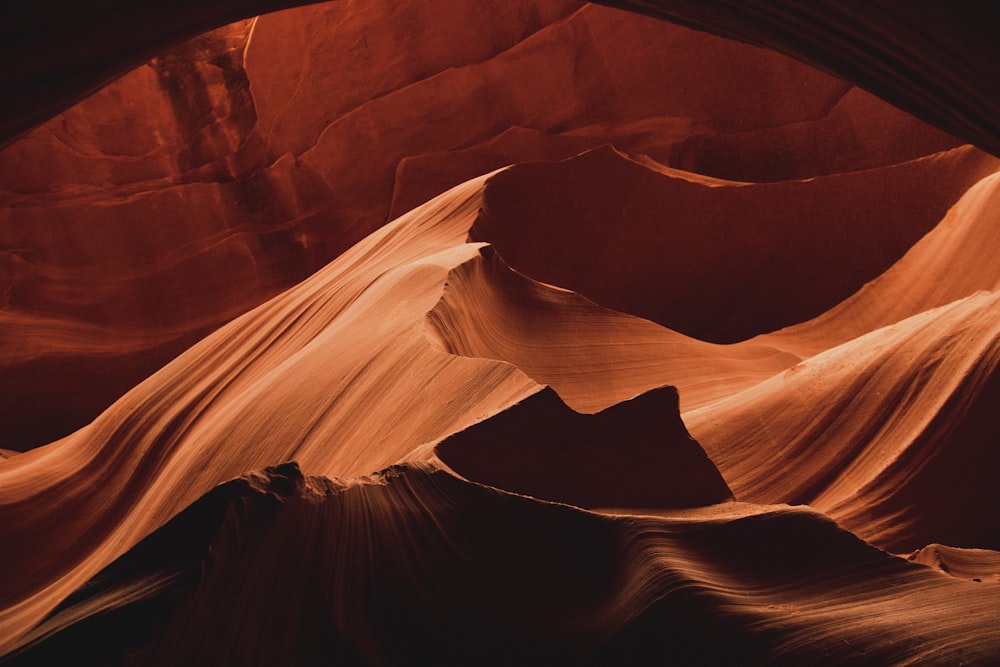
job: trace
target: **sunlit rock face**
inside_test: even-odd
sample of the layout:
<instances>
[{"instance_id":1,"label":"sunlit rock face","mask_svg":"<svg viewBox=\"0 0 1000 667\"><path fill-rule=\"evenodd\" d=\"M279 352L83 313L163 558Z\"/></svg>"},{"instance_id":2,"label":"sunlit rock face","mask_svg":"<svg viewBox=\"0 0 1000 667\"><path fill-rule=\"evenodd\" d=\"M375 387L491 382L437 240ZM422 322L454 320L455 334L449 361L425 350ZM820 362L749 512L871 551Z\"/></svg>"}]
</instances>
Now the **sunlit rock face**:
<instances>
[{"instance_id":1,"label":"sunlit rock face","mask_svg":"<svg viewBox=\"0 0 1000 667\"><path fill-rule=\"evenodd\" d=\"M775 54L621 11L569 2L455 3L445 17L426 5L337 2L263 16L218 29L162 54L0 152L1 231L5 252L3 387L11 397L0 414L8 448L23 449L59 437L84 424L124 391L221 323L303 279L388 220L458 183L513 162L562 159L607 142L684 169L731 180L772 181L883 167L951 147L958 143L848 84ZM940 217L957 192L945 189L933 204L914 204L916 220L881 262L884 266ZM926 170L928 182L940 171L960 188L971 184L969 172L944 165ZM878 185L887 203L910 198L900 187L923 188L918 180L904 186ZM841 297L875 273L868 270L831 293ZM838 198L854 218L869 205Z\"/></svg>"},{"instance_id":2,"label":"sunlit rock face","mask_svg":"<svg viewBox=\"0 0 1000 667\"><path fill-rule=\"evenodd\" d=\"M999 660L1000 534L995 525L1000 346L1000 160L924 123L853 85L779 54L617 9L562 1L398 3L345 0L243 19L176 45L0 151L0 545L0 617L0 659L13 664L642 664L994 664ZM811 13L787 19L793 35Z\"/></svg>"}]
</instances>

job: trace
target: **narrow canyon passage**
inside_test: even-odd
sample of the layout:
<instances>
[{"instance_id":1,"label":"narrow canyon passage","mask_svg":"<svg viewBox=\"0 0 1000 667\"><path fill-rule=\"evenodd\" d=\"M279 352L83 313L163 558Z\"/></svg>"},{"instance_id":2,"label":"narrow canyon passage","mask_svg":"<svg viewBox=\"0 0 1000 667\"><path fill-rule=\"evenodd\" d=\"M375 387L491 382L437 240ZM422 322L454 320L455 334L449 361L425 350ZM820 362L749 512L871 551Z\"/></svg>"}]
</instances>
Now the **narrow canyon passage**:
<instances>
[{"instance_id":1,"label":"narrow canyon passage","mask_svg":"<svg viewBox=\"0 0 1000 667\"><path fill-rule=\"evenodd\" d=\"M15 102L0 112L6 139L0 159L0 664L725 664L995 664L1000 658L1000 535L993 519L1000 502L1000 301L1000 134L978 63L1000 64L996 49L978 39L997 12L904 10L885 0L864 9L833 0L809 7L623 1L634 10L568 0L401 2L334 0L264 14L213 2L158 18L123 5L93 40L140 16L132 39L98 49L66 36L64 50L11 38L8 49L33 55L0 80ZM11 17L42 35L51 24L24 6ZM82 52L76 84L63 59ZM865 59L844 45L871 44ZM81 27L100 17L81 8Z\"/></svg>"}]
</instances>

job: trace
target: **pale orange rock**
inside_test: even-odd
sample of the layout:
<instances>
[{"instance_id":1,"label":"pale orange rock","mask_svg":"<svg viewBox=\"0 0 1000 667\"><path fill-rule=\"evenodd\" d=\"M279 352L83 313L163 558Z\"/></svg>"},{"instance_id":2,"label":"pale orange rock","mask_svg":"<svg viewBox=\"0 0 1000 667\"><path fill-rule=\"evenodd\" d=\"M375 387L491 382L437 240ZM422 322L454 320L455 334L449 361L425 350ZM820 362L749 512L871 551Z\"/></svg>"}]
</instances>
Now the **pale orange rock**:
<instances>
[{"instance_id":1,"label":"pale orange rock","mask_svg":"<svg viewBox=\"0 0 1000 667\"><path fill-rule=\"evenodd\" d=\"M566 0L432 3L339 1L239 21L174 47L0 151L0 659L6 664L546 664L678 662L684 664L996 664L1000 534L995 525L1000 343L998 159L927 126L861 89L779 54L622 11ZM902 25L886 0L880 21L815 22L852 8L744 4L727 8L658 0L644 6L694 19L711 10L707 28L785 46L816 29L831 37L790 48L796 57L829 56L830 67L911 102L949 124L981 139L984 124L966 104L991 97L962 87L990 68L965 71L938 94L957 44L952 14L906 41L872 39L925 26L930 10L917 7ZM136 50L186 11L137 29L126 45L100 43L115 29L86 31L92 10L78 10L92 54ZM182 31L222 13L208 0ZM878 57L854 70L837 58L870 53ZM0 112L22 113L19 97Z\"/></svg>"},{"instance_id":2,"label":"pale orange rock","mask_svg":"<svg viewBox=\"0 0 1000 667\"><path fill-rule=\"evenodd\" d=\"M24 450L82 427L121 394L216 327L309 276L379 226L454 185L513 162L566 158L609 141L623 149L690 166L688 142L712 138L696 167L713 175L738 172L764 181L889 165L953 145L937 132L834 78L780 55L618 10L561 0L504 3L452 2L446 20L430 4L326 3L243 21L174 48L38 128L0 153L0 297L4 318L37 333L3 340L3 386L21 387L0 417L7 447ZM758 146L772 149L765 161Z\"/></svg>"}]
</instances>

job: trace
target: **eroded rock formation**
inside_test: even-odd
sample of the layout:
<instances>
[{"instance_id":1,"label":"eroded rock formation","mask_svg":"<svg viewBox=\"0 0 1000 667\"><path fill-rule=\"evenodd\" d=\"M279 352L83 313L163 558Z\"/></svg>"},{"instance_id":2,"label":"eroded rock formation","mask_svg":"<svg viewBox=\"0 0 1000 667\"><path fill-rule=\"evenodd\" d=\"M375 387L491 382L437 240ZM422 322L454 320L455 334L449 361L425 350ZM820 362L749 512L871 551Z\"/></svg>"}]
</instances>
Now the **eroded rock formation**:
<instances>
[{"instance_id":1,"label":"eroded rock formation","mask_svg":"<svg viewBox=\"0 0 1000 667\"><path fill-rule=\"evenodd\" d=\"M991 13L980 8L960 20L875 2L863 11L832 1L789 13L783 3L627 3L649 12L772 46L857 78L843 81L781 55L624 11L563 0L438 4L341 1L255 17L211 1L137 28L133 40L93 46L138 15L124 5L88 43L68 38L64 54L90 53L43 90L31 85L63 62L55 50L5 74L24 91L3 117L13 133L107 77L121 78L6 146L0 165L0 657L7 664L256 664L599 663L663 660L708 664L994 664L1000 656L995 626L1000 600L1000 536L995 527L1000 341L997 268L999 160L855 87L858 82L991 149L990 92L968 87L988 75L955 68L954 59L975 51ZM21 25L44 35L47 22L16 6ZM11 52L45 53L46 40L9 42ZM806 45L803 35L820 26L829 39ZM864 63L846 45L871 45ZM100 15L79 9L81 27Z\"/></svg>"},{"instance_id":2,"label":"eroded rock formation","mask_svg":"<svg viewBox=\"0 0 1000 667\"><path fill-rule=\"evenodd\" d=\"M830 176L831 181L801 187L804 210L782 203L784 220L821 246L839 232L820 219L799 225L801 216L851 218L866 236L849 242L873 255L868 266L831 265L818 282L810 301L750 322L714 322L720 315L668 318L661 307L635 311L683 331L726 342L819 313L885 268L934 223L983 169L983 156L968 148L958 156L920 159L957 143L846 83L781 56L621 11L557 0L525 2L500 4L454 3L445 21L432 6L339 1L241 22L197 38L145 64L0 152L0 229L4 266L3 390L10 398L0 411L6 447L20 450L55 439L87 423L122 393L225 321L296 284L388 220L465 180L515 162L563 159L605 143L710 176L767 181L808 178L839 171L878 170L870 176ZM756 211L764 225L773 217L765 188L745 192L750 201L692 201L692 215L716 219L732 207ZM706 264L707 275L686 278L700 284L744 276L774 254L764 245L756 255L732 263L733 276ZM787 253L781 262L797 261L807 267L760 278L759 290L781 289L780 282L812 268L817 257ZM620 286L613 281L582 293L615 307ZM633 275L648 291L672 276ZM765 310L774 307L750 296L746 306ZM656 225L662 213L649 208L644 219ZM742 233L757 234L752 219ZM581 201L576 193L551 194ZM517 212L524 221L539 213ZM885 226L867 223L884 216Z\"/></svg>"}]
</instances>

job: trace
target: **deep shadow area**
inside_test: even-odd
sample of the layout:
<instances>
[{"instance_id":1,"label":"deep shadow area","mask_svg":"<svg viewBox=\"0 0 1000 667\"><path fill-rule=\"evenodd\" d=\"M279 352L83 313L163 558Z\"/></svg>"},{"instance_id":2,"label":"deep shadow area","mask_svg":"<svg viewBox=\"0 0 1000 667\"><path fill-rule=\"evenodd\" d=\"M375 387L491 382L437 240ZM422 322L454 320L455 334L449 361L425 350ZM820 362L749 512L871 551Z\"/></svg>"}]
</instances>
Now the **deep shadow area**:
<instances>
[{"instance_id":1,"label":"deep shadow area","mask_svg":"<svg viewBox=\"0 0 1000 667\"><path fill-rule=\"evenodd\" d=\"M529 496L588 508L609 507L664 508L694 507L732 500L732 495L722 477L696 441L689 436L680 418L676 388L662 387L594 414L579 414L568 407L550 387L486 421L451 436L437 446L438 456L457 472L471 480Z\"/></svg>"}]
</instances>

